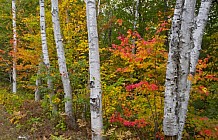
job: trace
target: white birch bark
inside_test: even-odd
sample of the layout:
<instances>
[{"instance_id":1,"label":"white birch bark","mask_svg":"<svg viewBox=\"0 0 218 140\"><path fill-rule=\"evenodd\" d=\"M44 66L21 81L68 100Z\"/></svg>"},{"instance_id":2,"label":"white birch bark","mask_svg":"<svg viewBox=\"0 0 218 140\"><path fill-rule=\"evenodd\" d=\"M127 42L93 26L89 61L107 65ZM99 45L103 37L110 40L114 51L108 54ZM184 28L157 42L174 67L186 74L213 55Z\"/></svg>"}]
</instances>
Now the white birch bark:
<instances>
[{"instance_id":1,"label":"white birch bark","mask_svg":"<svg viewBox=\"0 0 218 140\"><path fill-rule=\"evenodd\" d=\"M47 83L49 91L50 97L50 104L52 105L52 109L53 113L56 113L57 111L57 107L53 102L52 104L53 95L54 97L53 83L52 79L50 77L50 64L48 50L47 44L46 31L45 14L45 7L44 0L39 0L40 10L40 26L41 36L42 48L42 52L43 62L46 67L47 76L48 80L47 78ZM41 68L40 66L39 68Z\"/></svg>"},{"instance_id":2,"label":"white birch bark","mask_svg":"<svg viewBox=\"0 0 218 140\"><path fill-rule=\"evenodd\" d=\"M138 18L138 12L139 0L137 0L136 3L136 8L134 17L135 17L133 24L133 31L137 30L136 29L137 22ZM136 50L135 39L132 40L133 43L132 54L135 54L136 52Z\"/></svg>"},{"instance_id":3,"label":"white birch bark","mask_svg":"<svg viewBox=\"0 0 218 140\"><path fill-rule=\"evenodd\" d=\"M49 58L47 44L46 33L45 18L45 11L44 4L44 0L39 0L40 8L40 26L41 34L42 50L43 58L44 66L45 64L48 69L50 67L50 63Z\"/></svg>"},{"instance_id":4,"label":"white birch bark","mask_svg":"<svg viewBox=\"0 0 218 140\"><path fill-rule=\"evenodd\" d=\"M62 81L65 95L65 101L66 99L65 106L65 112L68 118L68 126L75 128L75 120L73 115L72 100L72 94L70 82L68 73L66 64L66 60L63 46L62 37L60 27L59 15L58 0L51 0L52 10L52 19L54 32L54 36L56 44L57 53L58 59L59 69L61 76Z\"/></svg>"},{"instance_id":5,"label":"white birch bark","mask_svg":"<svg viewBox=\"0 0 218 140\"><path fill-rule=\"evenodd\" d=\"M138 12L139 0L137 0L136 3L136 8L134 17L135 17L133 25L133 31L135 31L138 18Z\"/></svg>"},{"instance_id":6,"label":"white birch bark","mask_svg":"<svg viewBox=\"0 0 218 140\"><path fill-rule=\"evenodd\" d=\"M40 101L41 97L40 99L40 94L39 85L41 84L41 80L39 79L37 79L36 82L36 86L35 97L35 101L37 101L35 102ZM37 75L38 75L38 74L37 73Z\"/></svg>"},{"instance_id":7,"label":"white birch bark","mask_svg":"<svg viewBox=\"0 0 218 140\"><path fill-rule=\"evenodd\" d=\"M102 1L98 0L98 15L97 13L98 17L100 13L100 6L101 2Z\"/></svg>"},{"instance_id":8,"label":"white birch bark","mask_svg":"<svg viewBox=\"0 0 218 140\"><path fill-rule=\"evenodd\" d=\"M165 92L164 111L163 130L166 136L173 136L175 137L178 133L178 122L177 124L178 118L177 104L178 94L177 88L178 80L178 70L179 56L178 51L179 39L180 35L179 33L181 26L181 19L182 11L184 0L177 0L174 12L172 23L171 33L170 37L169 50L168 58L166 75L165 88Z\"/></svg>"},{"instance_id":9,"label":"white birch bark","mask_svg":"<svg viewBox=\"0 0 218 140\"><path fill-rule=\"evenodd\" d=\"M40 99L40 90L39 86L41 85L41 77L40 79L41 67L42 63L39 63L37 74L36 84L35 97L35 101L40 101L41 97Z\"/></svg>"},{"instance_id":10,"label":"white birch bark","mask_svg":"<svg viewBox=\"0 0 218 140\"><path fill-rule=\"evenodd\" d=\"M170 48L168 57L168 61L166 77L165 101L164 114L164 120L163 124L164 132L167 138L181 140L182 138L182 133L185 123L186 116L189 98L191 86L191 81L187 79L189 74L194 76L196 65L198 60L201 43L202 42L203 32L206 25L211 4L211 0L207 1L203 0L201 2L201 6L199 10L199 13L196 19L196 27L194 30L194 16L195 10L196 0L178 0L176 5L181 4L175 8L173 21L172 26L172 31L170 44ZM176 22L181 22L181 27L177 28L173 28ZM176 42L178 48L174 47ZM175 17L181 17L176 19ZM176 94L173 94L174 90ZM174 80L173 75L175 78ZM176 9L179 8L179 10Z\"/></svg>"},{"instance_id":11,"label":"white birch bark","mask_svg":"<svg viewBox=\"0 0 218 140\"><path fill-rule=\"evenodd\" d=\"M178 89L179 97L177 103L178 101L178 120L179 128L178 136L178 140L180 140L182 136L182 133L185 122L189 97L190 86L187 86L189 81L187 79L189 74L190 62L190 55L193 45L192 34L194 23L194 16L195 10L196 0L185 0L182 17L181 30L181 34L179 46L179 69L178 74L179 72Z\"/></svg>"},{"instance_id":12,"label":"white birch bark","mask_svg":"<svg viewBox=\"0 0 218 140\"><path fill-rule=\"evenodd\" d=\"M86 6L87 24L88 32L89 52L89 61L90 81L90 100L91 120L92 140L102 140L103 123L102 118L102 95L100 77L100 63L99 52L98 35L97 28L96 9L96 4L95 0L86 0Z\"/></svg>"},{"instance_id":13,"label":"white birch bark","mask_svg":"<svg viewBox=\"0 0 218 140\"><path fill-rule=\"evenodd\" d=\"M194 47L191 52L191 63L190 72L193 76L195 75L195 71L199 56L200 53L202 40L205 27L207 22L210 9L211 8L212 0L201 0L201 4L198 15L197 14L195 25L196 26L193 32L193 35Z\"/></svg>"},{"instance_id":14,"label":"white birch bark","mask_svg":"<svg viewBox=\"0 0 218 140\"><path fill-rule=\"evenodd\" d=\"M16 61L17 45L17 40L16 25L16 1L14 0L12 0L12 14L13 18L12 16L13 33L13 63L12 78L13 82L12 87L12 92L15 93L17 92L17 84L16 75L17 77L16 70Z\"/></svg>"},{"instance_id":15,"label":"white birch bark","mask_svg":"<svg viewBox=\"0 0 218 140\"><path fill-rule=\"evenodd\" d=\"M191 41L190 42L194 44L190 45L195 47L191 48L193 50L190 50L191 54L189 58L190 60L190 64L188 65L189 69L187 68L185 69L188 69L188 74L190 74L190 76L194 76L196 67L198 60L200 52L203 35L203 33L205 28L209 13L212 0L206 0L208 1L202 0L201 2L201 6L199 10L198 16L196 18L196 27L190 37L194 39ZM186 116L188 105L189 98L191 87L191 80L186 78L187 84L185 91L181 96L180 100L181 106L179 112L179 127L178 140L181 140L182 138L182 133L184 128ZM186 35L184 31L184 35L188 36L186 31ZM191 10L189 10L194 13L194 8L192 11ZM185 85L184 86L185 88Z\"/></svg>"}]
</instances>

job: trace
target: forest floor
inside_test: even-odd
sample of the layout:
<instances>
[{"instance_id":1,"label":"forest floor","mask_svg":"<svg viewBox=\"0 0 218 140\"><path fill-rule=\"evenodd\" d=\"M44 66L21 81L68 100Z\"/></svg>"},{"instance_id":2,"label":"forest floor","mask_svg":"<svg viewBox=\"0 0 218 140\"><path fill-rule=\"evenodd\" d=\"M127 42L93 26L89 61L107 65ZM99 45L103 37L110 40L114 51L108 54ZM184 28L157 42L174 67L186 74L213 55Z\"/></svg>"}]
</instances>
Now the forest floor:
<instances>
[{"instance_id":1,"label":"forest floor","mask_svg":"<svg viewBox=\"0 0 218 140\"><path fill-rule=\"evenodd\" d=\"M42 121L36 120L35 121L30 123L29 119L30 120L34 120L33 119L36 114L31 109L30 104L27 104L28 107L30 107L27 111L25 107L19 111L19 113L15 116L12 114L7 113L7 112L3 105L0 104L0 140L87 140L89 139L84 132L80 130L80 131L67 130L67 129L63 131L59 129L55 128L54 123L56 121L44 118ZM27 113L24 117L23 112L24 110L30 113ZM34 109L35 112L40 111ZM22 118L17 117L19 116L23 116ZM14 118L19 118L18 121Z\"/></svg>"},{"instance_id":2,"label":"forest floor","mask_svg":"<svg viewBox=\"0 0 218 140\"><path fill-rule=\"evenodd\" d=\"M6 111L3 106L4 105L0 105L0 140L17 140L19 135L17 130L15 126L12 124L10 122L8 118L11 118L8 116L10 116Z\"/></svg>"},{"instance_id":3,"label":"forest floor","mask_svg":"<svg viewBox=\"0 0 218 140\"><path fill-rule=\"evenodd\" d=\"M90 135L88 131L89 126L84 126L83 128L79 127L77 130L73 130L68 127L65 122L65 117L59 114L54 117L50 112L51 112L42 106L42 102L35 102L32 98L32 96L29 98L27 94L23 93L15 94L10 93L4 88L0 86L0 140L90 140Z\"/></svg>"}]
</instances>

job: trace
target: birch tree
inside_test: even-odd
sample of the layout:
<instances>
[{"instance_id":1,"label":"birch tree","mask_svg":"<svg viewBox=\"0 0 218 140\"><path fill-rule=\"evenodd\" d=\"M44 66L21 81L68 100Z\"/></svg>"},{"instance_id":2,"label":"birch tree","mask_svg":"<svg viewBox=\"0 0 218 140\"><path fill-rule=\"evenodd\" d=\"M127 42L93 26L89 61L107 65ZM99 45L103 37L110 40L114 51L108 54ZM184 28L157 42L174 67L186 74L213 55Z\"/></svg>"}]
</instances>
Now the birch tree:
<instances>
[{"instance_id":1,"label":"birch tree","mask_svg":"<svg viewBox=\"0 0 218 140\"><path fill-rule=\"evenodd\" d=\"M188 85L189 81L188 80L189 71L190 61L190 53L193 46L192 43L194 42L190 39L192 38L192 33L194 20L194 16L195 10L196 0L191 0L193 1L187 0L185 0L183 8L182 19L181 23L179 48L178 47L179 55L179 63L177 64L178 70L178 76L177 87L178 95L177 100L178 122L178 139L181 139L181 133L182 135L181 129L185 122L186 114L187 110L187 106L184 106L188 100L189 96L190 87Z\"/></svg>"},{"instance_id":2,"label":"birch tree","mask_svg":"<svg viewBox=\"0 0 218 140\"><path fill-rule=\"evenodd\" d=\"M42 52L43 64L45 65L47 74L47 83L50 96L50 103L52 106L53 113L56 113L57 111L57 107L52 101L52 100L54 96L53 84L52 80L50 76L50 62L49 57L47 44L46 31L45 13L45 7L44 0L39 0L40 10L40 26L41 36L42 48ZM41 68L40 66L39 69ZM37 95L36 97L38 97Z\"/></svg>"},{"instance_id":3,"label":"birch tree","mask_svg":"<svg viewBox=\"0 0 218 140\"><path fill-rule=\"evenodd\" d=\"M99 140L103 139L101 134L103 130L102 111L102 93L101 89L100 70L100 62L99 53L98 34L97 28L96 9L96 1L94 0L86 0L86 8L88 36L89 52L89 61L90 81L90 100L91 120L92 140Z\"/></svg>"},{"instance_id":4,"label":"birch tree","mask_svg":"<svg viewBox=\"0 0 218 140\"><path fill-rule=\"evenodd\" d=\"M195 19L194 17L196 0L188 1L190 0L177 0L176 3L172 24L170 40L170 47L169 51L167 68L166 77L165 99L164 114L163 128L166 138L169 139L182 140L182 132L184 127L186 116L191 86L191 82L189 77L193 77L195 72L195 68L198 60L201 43L205 26L207 21L211 3L211 0L202 0L198 15ZM197 28L193 28L195 24Z\"/></svg>"},{"instance_id":5,"label":"birch tree","mask_svg":"<svg viewBox=\"0 0 218 140\"><path fill-rule=\"evenodd\" d=\"M139 0L136 1L135 13L134 17L135 17L133 24L133 31L137 30L136 29L137 22L138 18L138 12ZM135 54L136 52L135 37L132 42L133 42L133 44L132 53Z\"/></svg>"},{"instance_id":6,"label":"birch tree","mask_svg":"<svg viewBox=\"0 0 218 140\"><path fill-rule=\"evenodd\" d=\"M185 94L184 95L185 99L181 101L181 107L179 111L179 116L181 116L179 120L180 125L179 126L179 131L178 138L179 140L182 139L182 133L185 123L185 119L187 111L188 104L190 91L191 89L191 80L195 74L197 63L198 61L201 48L202 40L204 31L208 18L209 13L211 6L212 0L201 0L201 5L197 16L194 24L194 28L191 35L193 48L189 51L191 52L190 54L189 71L189 75L190 79L188 80L187 81L187 90Z\"/></svg>"},{"instance_id":7,"label":"birch tree","mask_svg":"<svg viewBox=\"0 0 218 140\"><path fill-rule=\"evenodd\" d=\"M35 101L40 101L41 98L40 93L40 88L39 88L42 82L40 76L42 63L39 63L37 74L36 84L35 97Z\"/></svg>"},{"instance_id":8,"label":"birch tree","mask_svg":"<svg viewBox=\"0 0 218 140\"><path fill-rule=\"evenodd\" d=\"M133 24L133 31L135 31L137 23L138 17L138 10L139 4L139 0L136 1L135 13L134 17L135 17Z\"/></svg>"},{"instance_id":9,"label":"birch tree","mask_svg":"<svg viewBox=\"0 0 218 140\"><path fill-rule=\"evenodd\" d=\"M16 60L17 44L17 39L16 24L16 1L14 0L12 0L12 17L13 33L13 62L12 77L12 92L15 93L17 92L17 84L16 75L17 77L16 70Z\"/></svg>"},{"instance_id":10,"label":"birch tree","mask_svg":"<svg viewBox=\"0 0 218 140\"><path fill-rule=\"evenodd\" d=\"M75 128L75 119L73 115L72 100L72 92L69 77L66 64L66 60L63 45L63 41L61 33L60 25L59 16L58 0L51 0L52 10L51 9L52 17L53 27L54 31L54 35L56 46L58 59L59 69L63 85L65 96L65 112L67 116L67 120L68 126L72 128L72 127Z\"/></svg>"}]
</instances>

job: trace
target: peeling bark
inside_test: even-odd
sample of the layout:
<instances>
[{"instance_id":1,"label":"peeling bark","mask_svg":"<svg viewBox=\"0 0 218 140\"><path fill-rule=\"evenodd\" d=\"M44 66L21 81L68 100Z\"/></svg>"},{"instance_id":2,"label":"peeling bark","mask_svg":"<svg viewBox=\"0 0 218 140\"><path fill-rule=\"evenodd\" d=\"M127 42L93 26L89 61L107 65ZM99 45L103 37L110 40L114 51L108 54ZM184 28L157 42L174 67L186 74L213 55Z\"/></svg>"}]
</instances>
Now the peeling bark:
<instances>
[{"instance_id":1,"label":"peeling bark","mask_svg":"<svg viewBox=\"0 0 218 140\"><path fill-rule=\"evenodd\" d=\"M191 61L190 72L193 76L195 75L195 71L199 56L200 53L202 40L205 27L207 22L210 9L211 8L212 0L201 0L201 4L198 15L196 18L195 28L193 32L193 35L194 47L191 52Z\"/></svg>"},{"instance_id":2,"label":"peeling bark","mask_svg":"<svg viewBox=\"0 0 218 140\"><path fill-rule=\"evenodd\" d=\"M199 10L198 16L196 18L196 27L192 33L191 31L191 38L194 39L189 42L191 42L190 46L195 46L187 53L190 53L189 62L190 60L188 67L190 67L185 69L188 69L188 73L190 76L194 76L195 75L195 71L199 56L200 52L203 35L204 30L207 22L212 0L206 0L208 1L202 0L201 2L201 6ZM186 81L187 81L186 86L185 92L182 94L181 92L180 101L181 105L179 113L179 127L178 140L181 140L182 138L182 133L184 128L186 116L188 105L189 98L191 87L191 81L189 80L187 80L187 76L189 75L186 75ZM187 32L184 32L184 36L187 36ZM194 8L193 11L190 11L194 13ZM185 88L185 85L184 86Z\"/></svg>"},{"instance_id":3,"label":"peeling bark","mask_svg":"<svg viewBox=\"0 0 218 140\"><path fill-rule=\"evenodd\" d=\"M17 92L17 83L16 76L17 78L16 69L16 61L17 45L17 39L16 24L16 0L12 0L12 18L13 34L13 63L12 78L12 92L15 93Z\"/></svg>"},{"instance_id":4,"label":"peeling bark","mask_svg":"<svg viewBox=\"0 0 218 140\"><path fill-rule=\"evenodd\" d=\"M60 28L59 14L58 16L59 11L58 4L58 0L51 0L52 8L52 19L54 32L54 36L56 45L58 59L59 69L61 77L64 90L66 102L65 103L65 112L67 116L68 124L68 126L72 128L76 128L76 126L75 119L73 115L72 100L72 93L69 76L68 73L66 64L66 60L63 45L63 41Z\"/></svg>"},{"instance_id":5,"label":"peeling bark","mask_svg":"<svg viewBox=\"0 0 218 140\"><path fill-rule=\"evenodd\" d=\"M137 0L136 3L136 8L134 17L135 17L133 25L133 32L136 28L136 26L138 18L138 10L139 4L139 0Z\"/></svg>"},{"instance_id":6,"label":"peeling bark","mask_svg":"<svg viewBox=\"0 0 218 140\"><path fill-rule=\"evenodd\" d=\"M136 3L136 8L134 17L135 17L133 25L133 31L137 30L136 29L136 27L138 19L138 10L139 4L139 0L137 0ZM135 54L136 52L135 38L134 40L133 38L132 43L133 43L132 54Z\"/></svg>"},{"instance_id":7,"label":"peeling bark","mask_svg":"<svg viewBox=\"0 0 218 140\"><path fill-rule=\"evenodd\" d=\"M186 117L187 109L189 98L189 92L190 87L188 85L187 87L189 81L187 79L189 74L190 62L190 54L193 46L192 33L193 28L194 24L194 16L195 10L196 0L185 0L182 17L181 28L181 34L179 46L179 67L178 74L179 72L178 89L179 97L177 103L178 101L178 131L178 140L180 140L182 136L182 132L184 127Z\"/></svg>"},{"instance_id":8,"label":"peeling bark","mask_svg":"<svg viewBox=\"0 0 218 140\"><path fill-rule=\"evenodd\" d=\"M178 82L178 67L179 59L178 48L180 40L180 36L179 32L181 27L181 21L182 9L184 1L185 0L177 0L175 8L174 13L172 24L170 40L167 67L166 75L165 88L165 99L164 112L163 129L166 136L169 136L176 137L178 133L178 122L177 124L178 118L177 104L178 96L177 86Z\"/></svg>"},{"instance_id":9,"label":"peeling bark","mask_svg":"<svg viewBox=\"0 0 218 140\"><path fill-rule=\"evenodd\" d=\"M36 102L41 100L40 94L40 90L39 87L41 83L41 79L37 79L36 81L36 85L35 96L35 100ZM37 73L37 75L38 75L38 74Z\"/></svg>"},{"instance_id":10,"label":"peeling bark","mask_svg":"<svg viewBox=\"0 0 218 140\"><path fill-rule=\"evenodd\" d=\"M40 76L42 63L39 63L37 74L36 84L35 97L35 101L40 101L41 97L40 96L40 90L39 86L41 85L41 80Z\"/></svg>"},{"instance_id":11,"label":"peeling bark","mask_svg":"<svg viewBox=\"0 0 218 140\"><path fill-rule=\"evenodd\" d=\"M163 128L166 138L167 139L171 139L182 140L182 133L185 123L186 116L189 98L191 86L191 82L188 78L188 76L194 76L196 66L198 61L199 53L203 35L204 28L205 28L212 0L207 1L203 0L201 2L201 6L199 10L199 13L196 19L197 19L195 24L194 17L195 10L196 0L177 0L173 18L172 25L170 43L170 48L168 58L166 77L165 99ZM196 28L193 27L196 23Z\"/></svg>"},{"instance_id":12,"label":"peeling bark","mask_svg":"<svg viewBox=\"0 0 218 140\"><path fill-rule=\"evenodd\" d=\"M98 35L97 28L96 9L96 4L95 0L87 0L86 3L87 26L88 30L88 34L89 52L89 61L90 81L90 102L91 120L92 140L102 140L103 123L102 116L102 95L100 77L100 63L99 52Z\"/></svg>"},{"instance_id":13,"label":"peeling bark","mask_svg":"<svg viewBox=\"0 0 218 140\"><path fill-rule=\"evenodd\" d=\"M56 113L57 111L57 107L53 102L52 104L53 95L54 97L53 83L52 79L50 77L50 63L47 44L46 32L45 15L45 9L44 0L39 0L40 10L40 28L41 34L42 50L43 62L46 68L47 76L48 79L47 82L48 87L50 96L50 104L52 105L52 109L53 113Z\"/></svg>"}]
</instances>

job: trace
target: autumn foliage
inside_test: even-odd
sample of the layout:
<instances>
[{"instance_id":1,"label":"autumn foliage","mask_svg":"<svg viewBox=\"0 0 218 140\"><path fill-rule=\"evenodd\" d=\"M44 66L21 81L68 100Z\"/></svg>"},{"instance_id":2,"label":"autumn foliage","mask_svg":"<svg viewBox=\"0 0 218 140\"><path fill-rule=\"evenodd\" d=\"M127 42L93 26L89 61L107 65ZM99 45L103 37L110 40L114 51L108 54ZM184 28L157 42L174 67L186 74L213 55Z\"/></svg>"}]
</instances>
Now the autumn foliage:
<instances>
[{"instance_id":1,"label":"autumn foliage","mask_svg":"<svg viewBox=\"0 0 218 140\"><path fill-rule=\"evenodd\" d=\"M117 13L106 1L102 1L101 7L107 15L100 12L98 16L98 21L101 67L101 79L103 95L103 103L104 135L109 139L164 139L162 127L164 100L164 86L169 43L168 41L170 25L173 8L164 9L163 2L157 2L160 9L147 9L147 14L141 6L140 12L141 16L134 31L130 20L129 13ZM72 88L74 114L79 123L80 128L90 139L89 132L89 104L88 45L85 4L82 0L59 0L60 18L64 46L67 65ZM184 133L184 139L218 139L218 114L217 110L218 106L217 61L217 33L213 33L210 37L208 33L202 48L209 47L202 52L194 77L192 76L187 78L192 81L192 87L186 125ZM31 0L31 4L26 1L22 4L18 2L18 14L17 18L18 38L17 66L18 84L19 91L27 92L29 101L36 88L35 83L36 78L41 78L40 93L43 98L40 104L43 110L42 118L51 117L51 108L48 94L46 68L44 65L40 66L41 58L41 42L40 37L38 1ZM62 119L55 121L54 129L62 132L68 130L63 118L65 98L58 67L56 51L53 36L50 8L50 1L46 1L46 30L48 42L48 47L51 64L50 78L54 81L54 88L55 96L51 101L59 107L58 112ZM10 89L10 80L9 76L12 67L11 58L13 54L11 48L11 27L5 23L10 23L8 18L2 25L8 28L7 35L4 41L2 35L0 42L0 57L1 79L7 85L7 89ZM8 112L12 114L20 111L21 102L24 102L25 98L20 99L15 95L8 97L4 90L4 94L0 93L0 104L5 105ZM26 122L19 123L19 114L12 117L17 120L15 125L20 126ZM149 1L145 3L155 7L154 1ZM36 75L39 68L41 71L40 75ZM164 13L158 10L169 10ZM127 0L125 4L133 4ZM6 17L3 13L1 17ZM13 104L18 107L12 107Z\"/></svg>"}]
</instances>

